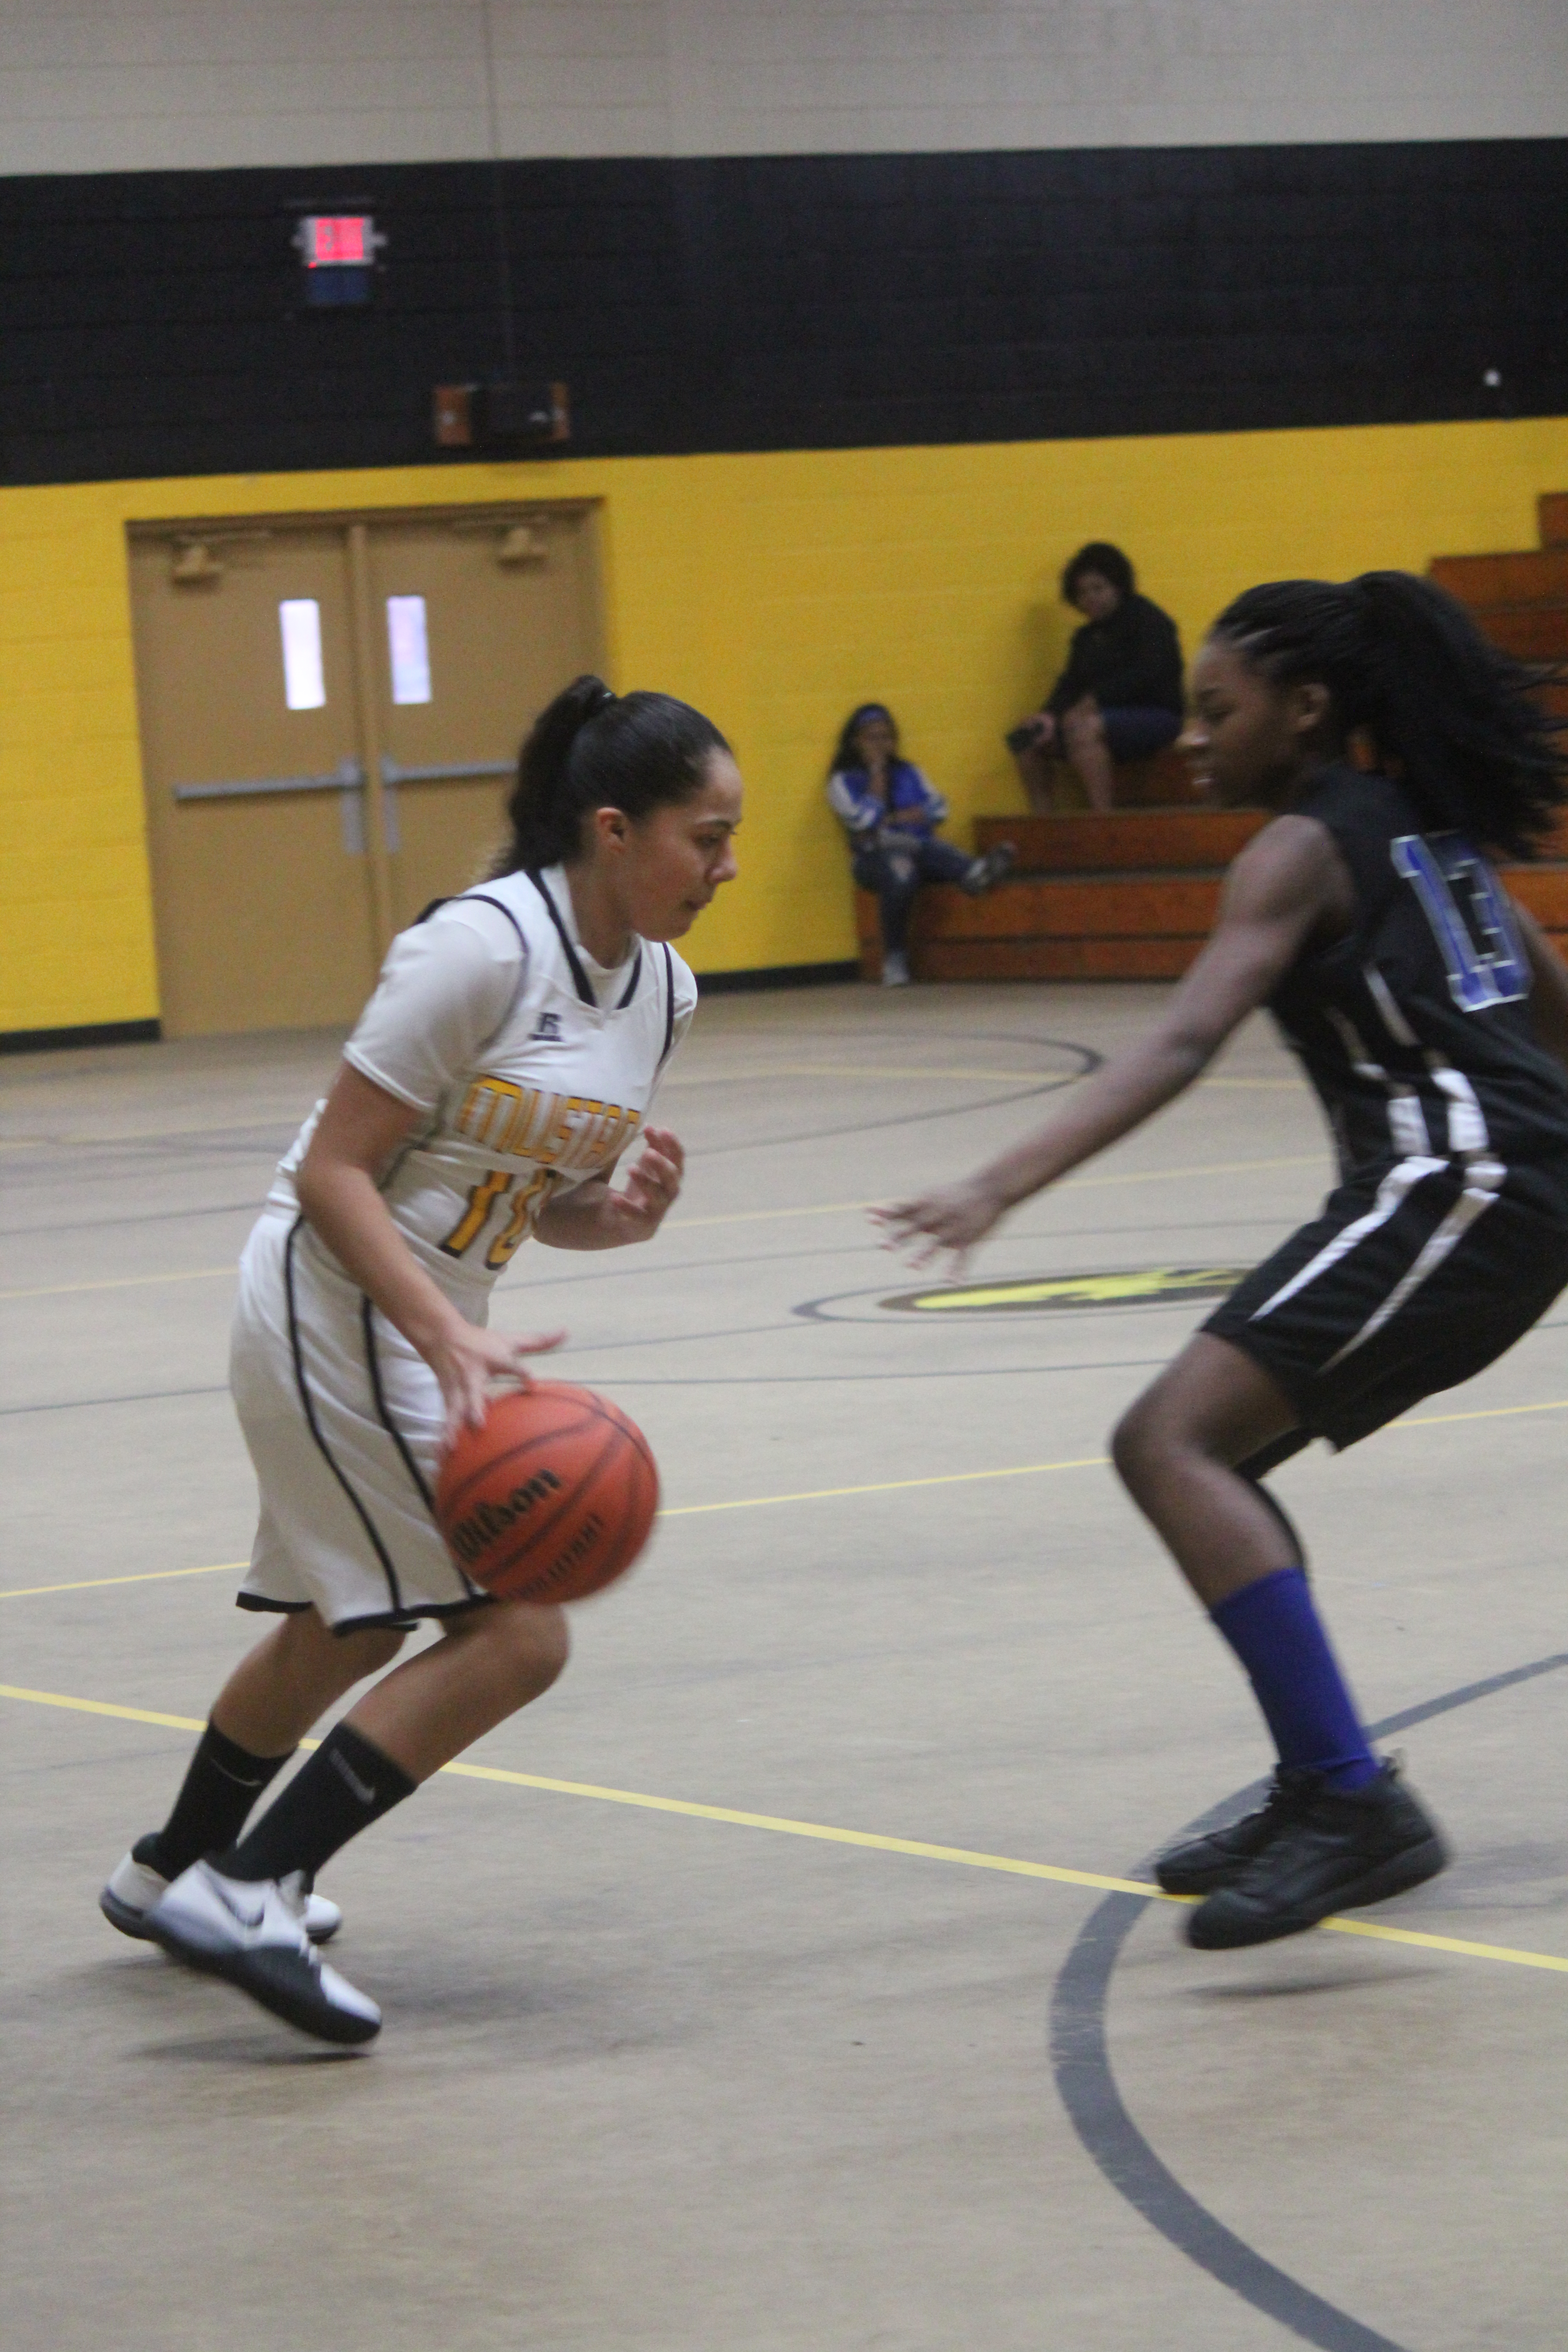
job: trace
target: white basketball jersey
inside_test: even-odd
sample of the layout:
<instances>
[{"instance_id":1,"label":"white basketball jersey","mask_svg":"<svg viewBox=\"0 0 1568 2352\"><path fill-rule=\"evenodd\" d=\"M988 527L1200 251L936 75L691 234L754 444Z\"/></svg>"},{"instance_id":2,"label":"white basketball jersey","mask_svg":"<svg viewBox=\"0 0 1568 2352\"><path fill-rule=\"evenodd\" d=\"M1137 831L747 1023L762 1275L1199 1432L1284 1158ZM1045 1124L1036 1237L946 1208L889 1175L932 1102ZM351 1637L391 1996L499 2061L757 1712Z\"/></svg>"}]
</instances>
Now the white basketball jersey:
<instances>
[{"instance_id":1,"label":"white basketball jersey","mask_svg":"<svg viewBox=\"0 0 1568 2352\"><path fill-rule=\"evenodd\" d=\"M349 1064L423 1116L379 1183L398 1228L422 1265L473 1321L482 1319L485 1296L534 1227L555 1191L608 1174L645 1122L661 1075L696 1006L696 982L668 945L634 940L627 961L613 972L595 965L577 943L566 877L559 866L538 877L517 872L447 902L393 943L377 992L343 1051ZM321 1114L319 1105L279 1168L268 1204L298 1211L293 1178Z\"/></svg>"}]
</instances>

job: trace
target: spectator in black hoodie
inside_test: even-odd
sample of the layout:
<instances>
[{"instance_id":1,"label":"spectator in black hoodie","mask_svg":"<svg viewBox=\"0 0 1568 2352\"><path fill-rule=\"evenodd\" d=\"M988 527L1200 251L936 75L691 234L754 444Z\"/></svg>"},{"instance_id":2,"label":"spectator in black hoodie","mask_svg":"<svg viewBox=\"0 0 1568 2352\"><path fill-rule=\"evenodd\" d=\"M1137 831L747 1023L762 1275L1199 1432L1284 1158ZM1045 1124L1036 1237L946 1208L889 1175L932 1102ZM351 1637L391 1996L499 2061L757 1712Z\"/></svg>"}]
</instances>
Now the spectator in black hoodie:
<instances>
[{"instance_id":1,"label":"spectator in black hoodie","mask_svg":"<svg viewBox=\"0 0 1568 2352\"><path fill-rule=\"evenodd\" d=\"M1062 756L1079 777L1095 811L1114 806L1114 762L1151 757L1175 740L1184 719L1183 660L1175 625L1161 608L1136 592L1132 565L1121 549L1093 541L1074 554L1062 573L1061 595L1086 616L1071 641L1068 661L1040 712L1008 735L1032 806L1044 812L1050 807L1049 762Z\"/></svg>"}]
</instances>

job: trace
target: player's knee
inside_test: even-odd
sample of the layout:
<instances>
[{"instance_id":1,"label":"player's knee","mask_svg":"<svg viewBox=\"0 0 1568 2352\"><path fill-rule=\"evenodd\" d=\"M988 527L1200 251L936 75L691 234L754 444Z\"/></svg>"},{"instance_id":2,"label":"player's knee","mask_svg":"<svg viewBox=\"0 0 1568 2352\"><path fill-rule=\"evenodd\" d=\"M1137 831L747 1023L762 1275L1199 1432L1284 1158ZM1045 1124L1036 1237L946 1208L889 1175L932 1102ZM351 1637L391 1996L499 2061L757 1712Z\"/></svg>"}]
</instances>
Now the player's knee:
<instances>
[{"instance_id":1,"label":"player's knee","mask_svg":"<svg viewBox=\"0 0 1568 2352\"><path fill-rule=\"evenodd\" d=\"M1063 721L1062 732L1064 740L1069 752L1090 748L1104 741L1104 729L1102 716L1097 712L1072 714Z\"/></svg>"},{"instance_id":2,"label":"player's knee","mask_svg":"<svg viewBox=\"0 0 1568 2352\"><path fill-rule=\"evenodd\" d=\"M1140 1399L1125 1412L1112 1433L1110 1443L1111 1460L1123 1485L1135 1496L1148 1475L1151 1463L1151 1419L1144 1399Z\"/></svg>"},{"instance_id":3,"label":"player's knee","mask_svg":"<svg viewBox=\"0 0 1568 2352\"><path fill-rule=\"evenodd\" d=\"M570 1653L570 1634L565 1612L559 1606L501 1603L479 1615L488 1649L504 1659L506 1671L516 1690L519 1705L538 1696L552 1685L567 1664Z\"/></svg>"},{"instance_id":4,"label":"player's knee","mask_svg":"<svg viewBox=\"0 0 1568 2352\"><path fill-rule=\"evenodd\" d=\"M1110 1444L1113 1465L1131 1495L1141 1500L1150 1490L1160 1473L1181 1448L1171 1413L1157 1391L1148 1391L1131 1404L1113 1432Z\"/></svg>"}]
</instances>

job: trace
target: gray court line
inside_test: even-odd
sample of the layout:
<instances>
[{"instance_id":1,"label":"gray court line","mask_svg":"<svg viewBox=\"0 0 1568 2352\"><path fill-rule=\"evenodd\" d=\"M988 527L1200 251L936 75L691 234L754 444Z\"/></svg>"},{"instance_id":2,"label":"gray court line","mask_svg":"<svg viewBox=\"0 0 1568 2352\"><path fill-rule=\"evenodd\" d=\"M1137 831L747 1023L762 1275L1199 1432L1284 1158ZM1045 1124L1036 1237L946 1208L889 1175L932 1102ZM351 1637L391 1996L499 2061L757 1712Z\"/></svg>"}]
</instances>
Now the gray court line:
<instances>
[{"instance_id":1,"label":"gray court line","mask_svg":"<svg viewBox=\"0 0 1568 2352\"><path fill-rule=\"evenodd\" d=\"M1081 2143L1110 2185L1173 2246L1226 2287L1321 2352L1405 2352L1405 2348L1326 2301L1259 2254L1195 2199L1163 2163L1129 2114L1116 2083L1109 2053L1105 2013L1110 1979L1126 1942L1152 1899L1117 1894L1101 1900L1080 1930L1056 1980L1051 2009L1051 2055L1058 2091ZM1451 1691L1368 1727L1372 1737L1384 1738L1568 1664L1568 1653L1561 1653ZM1258 1783L1215 1806L1178 1834L1192 1837L1229 1820L1260 1799L1266 1784Z\"/></svg>"},{"instance_id":2,"label":"gray court line","mask_svg":"<svg viewBox=\"0 0 1568 2352\"><path fill-rule=\"evenodd\" d=\"M703 1160L754 1150L785 1148L801 1142L858 1135L946 1119L1034 1098L1066 1087L1100 1068L1106 1057L1096 1049L1070 1041L1045 1038L1025 1041L1036 1050L1047 1049L1079 1056L1079 1067L1066 1073L1046 1073L1016 1090L945 1108L777 1137L750 1138L743 1142L705 1147ZM897 1068L889 1066L889 1077L897 1078ZM1020 1071L1020 1078L1029 1080L1030 1073Z\"/></svg>"},{"instance_id":3,"label":"gray court line","mask_svg":"<svg viewBox=\"0 0 1568 2352\"><path fill-rule=\"evenodd\" d=\"M87 1408L132 1404L187 1397L228 1393L228 1383L223 1382L163 1391L136 1392L127 1395L47 1402L0 1408L0 1418Z\"/></svg>"}]
</instances>

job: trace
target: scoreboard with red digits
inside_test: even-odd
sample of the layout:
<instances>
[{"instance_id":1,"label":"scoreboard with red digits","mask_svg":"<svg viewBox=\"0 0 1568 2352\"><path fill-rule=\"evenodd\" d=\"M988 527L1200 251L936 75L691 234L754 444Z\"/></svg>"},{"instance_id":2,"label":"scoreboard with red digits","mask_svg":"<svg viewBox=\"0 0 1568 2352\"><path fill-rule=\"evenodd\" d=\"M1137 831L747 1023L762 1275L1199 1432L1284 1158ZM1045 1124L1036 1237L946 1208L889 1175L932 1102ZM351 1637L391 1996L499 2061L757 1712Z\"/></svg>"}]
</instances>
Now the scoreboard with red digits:
<instances>
[{"instance_id":1,"label":"scoreboard with red digits","mask_svg":"<svg viewBox=\"0 0 1568 2352\"><path fill-rule=\"evenodd\" d=\"M359 213L301 215L293 239L303 267L305 300L315 307L365 303L370 298L377 254L387 239L376 231L373 215Z\"/></svg>"}]
</instances>

